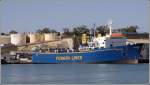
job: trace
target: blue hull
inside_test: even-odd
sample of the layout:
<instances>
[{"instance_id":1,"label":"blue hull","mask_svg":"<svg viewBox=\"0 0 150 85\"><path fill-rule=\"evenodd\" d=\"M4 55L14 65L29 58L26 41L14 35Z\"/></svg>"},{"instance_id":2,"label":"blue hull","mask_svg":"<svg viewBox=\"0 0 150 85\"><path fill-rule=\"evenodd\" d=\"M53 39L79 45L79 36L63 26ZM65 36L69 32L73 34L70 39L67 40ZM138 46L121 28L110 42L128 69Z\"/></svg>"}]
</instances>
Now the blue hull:
<instances>
[{"instance_id":1,"label":"blue hull","mask_svg":"<svg viewBox=\"0 0 150 85\"><path fill-rule=\"evenodd\" d=\"M140 54L139 49L138 47L134 45L129 45L131 46L123 46L104 49L101 49L89 52L78 52L62 53L53 53L49 54L45 53L36 53L32 55L32 63L96 63L109 62L113 62L127 60L138 59L138 57Z\"/></svg>"}]
</instances>

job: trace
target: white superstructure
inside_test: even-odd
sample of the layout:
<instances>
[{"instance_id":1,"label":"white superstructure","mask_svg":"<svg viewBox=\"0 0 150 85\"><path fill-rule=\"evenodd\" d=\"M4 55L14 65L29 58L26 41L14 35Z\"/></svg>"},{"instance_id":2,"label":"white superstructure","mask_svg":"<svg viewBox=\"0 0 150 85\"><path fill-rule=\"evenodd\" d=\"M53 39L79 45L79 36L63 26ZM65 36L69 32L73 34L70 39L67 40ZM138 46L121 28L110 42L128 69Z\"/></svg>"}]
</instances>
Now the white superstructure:
<instances>
[{"instance_id":1,"label":"white superstructure","mask_svg":"<svg viewBox=\"0 0 150 85\"><path fill-rule=\"evenodd\" d=\"M96 38L93 39L94 44L95 42L95 47L102 48L108 48L117 46L121 46L126 45L126 40L127 42L126 38L121 37L123 38L119 37L111 37L112 33L112 21L109 21L108 25L109 29L109 34L108 34L105 36L100 36Z\"/></svg>"},{"instance_id":2,"label":"white superstructure","mask_svg":"<svg viewBox=\"0 0 150 85\"><path fill-rule=\"evenodd\" d=\"M127 42L126 38L122 37L114 37L110 36L112 35L112 26L111 28L112 24L112 20L111 22L110 20L107 26L109 27L109 34L106 34L106 36L100 36L100 35L97 37L93 37L91 41L89 43L88 41L88 46L84 46L79 48L80 49L88 49L103 48L109 48L118 46L122 46L126 45L126 40Z\"/></svg>"}]
</instances>

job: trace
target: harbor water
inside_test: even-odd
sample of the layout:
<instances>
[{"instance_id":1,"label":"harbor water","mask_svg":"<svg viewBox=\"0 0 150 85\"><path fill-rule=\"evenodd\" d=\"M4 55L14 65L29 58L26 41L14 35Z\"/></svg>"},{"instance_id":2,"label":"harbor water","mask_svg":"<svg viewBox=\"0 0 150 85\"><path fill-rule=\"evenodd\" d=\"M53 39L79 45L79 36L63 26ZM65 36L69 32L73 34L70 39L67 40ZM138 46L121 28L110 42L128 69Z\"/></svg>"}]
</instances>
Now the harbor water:
<instances>
[{"instance_id":1,"label":"harbor water","mask_svg":"<svg viewBox=\"0 0 150 85\"><path fill-rule=\"evenodd\" d=\"M149 82L149 64L5 64L1 66L1 77L2 81L0 81L4 84L99 84L97 83L104 84L144 84Z\"/></svg>"}]
</instances>

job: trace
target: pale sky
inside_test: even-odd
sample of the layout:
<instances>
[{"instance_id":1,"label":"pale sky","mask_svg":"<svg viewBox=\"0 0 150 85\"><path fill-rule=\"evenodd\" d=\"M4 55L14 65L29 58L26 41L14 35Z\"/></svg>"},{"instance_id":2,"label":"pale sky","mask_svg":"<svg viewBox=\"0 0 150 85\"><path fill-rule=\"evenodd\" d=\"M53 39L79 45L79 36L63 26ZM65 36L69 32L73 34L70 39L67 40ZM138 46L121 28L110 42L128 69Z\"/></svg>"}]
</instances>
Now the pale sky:
<instances>
[{"instance_id":1,"label":"pale sky","mask_svg":"<svg viewBox=\"0 0 150 85\"><path fill-rule=\"evenodd\" d=\"M98 25L106 25L109 19L113 20L113 29L124 27L132 25L138 25L140 28L139 32L147 32L149 28L148 24L149 18L149 1L147 0L1 0L0 3L0 12L1 10L0 19L0 31L3 32L8 32L11 30L15 30L19 32L34 32L38 29L42 28L47 27L54 29L58 31L62 31L62 29L66 27L71 28L82 25L87 25L88 27L92 27L92 24L95 23Z\"/></svg>"}]
</instances>

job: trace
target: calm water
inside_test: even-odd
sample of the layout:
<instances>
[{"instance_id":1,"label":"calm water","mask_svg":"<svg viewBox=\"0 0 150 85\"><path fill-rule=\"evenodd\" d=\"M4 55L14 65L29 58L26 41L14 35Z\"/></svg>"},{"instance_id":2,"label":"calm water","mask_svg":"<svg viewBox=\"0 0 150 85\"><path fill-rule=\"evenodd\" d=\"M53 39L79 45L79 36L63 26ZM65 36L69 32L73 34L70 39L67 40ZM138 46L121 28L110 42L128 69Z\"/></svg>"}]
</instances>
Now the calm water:
<instances>
[{"instance_id":1,"label":"calm water","mask_svg":"<svg viewBox=\"0 0 150 85\"><path fill-rule=\"evenodd\" d=\"M11 83L16 84L14 83L29 84L45 83L48 84L55 84L61 83L65 84L70 83L84 84L91 83L95 84L96 83L108 83L113 84L111 83L129 84L136 83L134 84L140 83L140 84L149 82L149 68L148 64L11 64L7 65L3 65L1 66L2 70L2 83Z\"/></svg>"}]
</instances>

